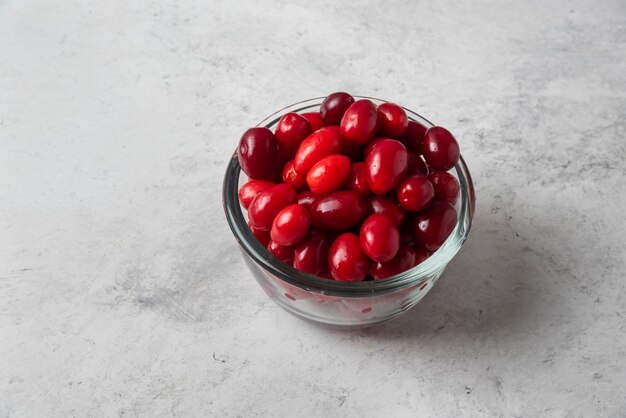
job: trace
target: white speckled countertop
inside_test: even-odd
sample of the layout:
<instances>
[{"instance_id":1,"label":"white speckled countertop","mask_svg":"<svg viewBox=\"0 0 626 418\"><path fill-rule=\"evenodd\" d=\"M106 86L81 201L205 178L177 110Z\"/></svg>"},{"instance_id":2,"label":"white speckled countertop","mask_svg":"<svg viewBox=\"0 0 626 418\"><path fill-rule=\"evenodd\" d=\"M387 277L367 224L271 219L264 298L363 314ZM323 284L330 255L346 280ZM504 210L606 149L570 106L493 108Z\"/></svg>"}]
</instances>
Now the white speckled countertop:
<instances>
[{"instance_id":1,"label":"white speckled countertop","mask_svg":"<svg viewBox=\"0 0 626 418\"><path fill-rule=\"evenodd\" d=\"M171 1L167 2L0 0L0 417L330 416L535 417L624 417L626 411L626 4L620 0L437 2L417 6L417 2L265 2ZM404 317L375 329L342 333L319 328L288 315L270 301L248 273L222 214L220 191L224 166L242 131L281 106L339 89L396 101L451 129L459 138L477 187L478 207L471 238L432 292Z\"/></svg>"}]
</instances>

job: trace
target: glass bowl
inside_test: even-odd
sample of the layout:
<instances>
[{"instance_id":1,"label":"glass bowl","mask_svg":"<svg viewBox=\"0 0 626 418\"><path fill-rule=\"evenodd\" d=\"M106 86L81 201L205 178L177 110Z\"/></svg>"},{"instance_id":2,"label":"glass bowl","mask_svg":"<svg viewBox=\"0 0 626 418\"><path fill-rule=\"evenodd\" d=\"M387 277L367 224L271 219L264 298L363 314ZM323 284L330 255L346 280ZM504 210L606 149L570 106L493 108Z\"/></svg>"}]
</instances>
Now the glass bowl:
<instances>
[{"instance_id":1,"label":"glass bowl","mask_svg":"<svg viewBox=\"0 0 626 418\"><path fill-rule=\"evenodd\" d=\"M223 205L228 223L241 249L244 259L257 282L274 302L290 313L307 320L330 327L351 329L362 328L388 321L401 315L419 302L433 287L450 261L457 253L468 236L475 206L474 189L469 171L462 157L450 172L458 179L460 186L460 197L457 204L458 220L453 231L441 247L425 261L411 269L394 276L380 280L354 283L329 280L301 272L277 259L257 241L247 225L247 220L238 199L238 188L248 180L242 172L235 151L226 169L223 186ZM273 129L283 115L290 112L317 112L324 98L320 97L296 103L278 111L269 116L257 125ZM431 122L409 109L405 109L410 119L428 127L434 126ZM377 105L386 102L375 98L355 96L355 98L367 98Z\"/></svg>"}]
</instances>

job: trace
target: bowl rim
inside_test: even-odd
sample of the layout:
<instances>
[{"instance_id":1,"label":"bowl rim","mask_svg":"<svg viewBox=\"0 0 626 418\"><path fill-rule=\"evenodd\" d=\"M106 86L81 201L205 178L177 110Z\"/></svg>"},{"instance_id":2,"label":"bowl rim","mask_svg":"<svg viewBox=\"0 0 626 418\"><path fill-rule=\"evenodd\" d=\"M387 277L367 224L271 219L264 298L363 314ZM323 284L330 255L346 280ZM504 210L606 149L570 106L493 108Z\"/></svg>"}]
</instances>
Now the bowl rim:
<instances>
[{"instance_id":1,"label":"bowl rim","mask_svg":"<svg viewBox=\"0 0 626 418\"><path fill-rule=\"evenodd\" d=\"M346 297L363 297L393 292L399 289L418 285L444 268L457 253L468 235L471 226L475 203L474 187L469 170L462 155L454 168L461 187L460 196L460 207L455 228L440 248L426 260L415 267L393 276L384 279L362 282L345 282L321 278L298 270L274 257L254 236L248 227L238 197L238 185L241 172L236 149L227 165L223 182L222 195L223 207L228 224L240 247L256 264L272 275L291 285L321 294ZM275 125L283 114L289 112L300 113L319 106L324 97L316 97L291 104L276 111L261 121L257 126L270 128ZM407 108L403 107L411 120L419 123L428 128L435 125L426 118ZM356 99L368 99L379 104L387 101L367 96L352 96Z\"/></svg>"}]
</instances>

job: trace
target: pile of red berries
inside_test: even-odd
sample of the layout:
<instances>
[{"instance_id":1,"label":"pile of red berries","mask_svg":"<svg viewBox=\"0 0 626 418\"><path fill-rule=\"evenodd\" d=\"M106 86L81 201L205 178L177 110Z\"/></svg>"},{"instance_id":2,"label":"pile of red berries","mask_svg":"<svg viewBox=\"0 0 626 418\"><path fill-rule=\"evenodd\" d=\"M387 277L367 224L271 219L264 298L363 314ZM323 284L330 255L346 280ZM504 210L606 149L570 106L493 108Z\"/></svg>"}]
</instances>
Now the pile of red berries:
<instances>
[{"instance_id":1,"label":"pile of red berries","mask_svg":"<svg viewBox=\"0 0 626 418\"><path fill-rule=\"evenodd\" d=\"M249 226L254 235L274 256L304 272L339 281L359 281L389 277L411 268L425 260L440 247L453 230L457 221L456 203L460 189L457 179L446 171L456 165L460 155L459 145L451 133L444 128L436 126L428 129L416 122L409 120L402 106L388 102L376 106L370 99L356 100L348 93L338 92L325 97L319 112L285 114L278 123L275 132L263 127L248 128L240 140L238 154L240 166L250 180L239 189L239 198L242 206L248 210Z\"/></svg>"}]
</instances>

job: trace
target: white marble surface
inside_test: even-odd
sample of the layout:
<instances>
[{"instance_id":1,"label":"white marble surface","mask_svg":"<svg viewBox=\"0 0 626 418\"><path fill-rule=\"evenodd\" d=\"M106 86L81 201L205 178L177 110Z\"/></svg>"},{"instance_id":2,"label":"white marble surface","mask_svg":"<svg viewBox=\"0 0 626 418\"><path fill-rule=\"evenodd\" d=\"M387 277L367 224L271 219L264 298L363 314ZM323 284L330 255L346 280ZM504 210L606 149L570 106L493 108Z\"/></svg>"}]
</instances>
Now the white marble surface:
<instances>
[{"instance_id":1,"label":"white marble surface","mask_svg":"<svg viewBox=\"0 0 626 418\"><path fill-rule=\"evenodd\" d=\"M626 4L621 0L437 2L265 2L171 1L167 2L0 0L0 417L247 416L619 417L626 415L626 187ZM435 288L411 313L383 327L357 332L328 331L293 318L270 302L246 270L221 212L220 191L224 166L242 131L281 106L339 89L395 100L450 128L459 138L477 185L478 209L471 238Z\"/></svg>"}]
</instances>

